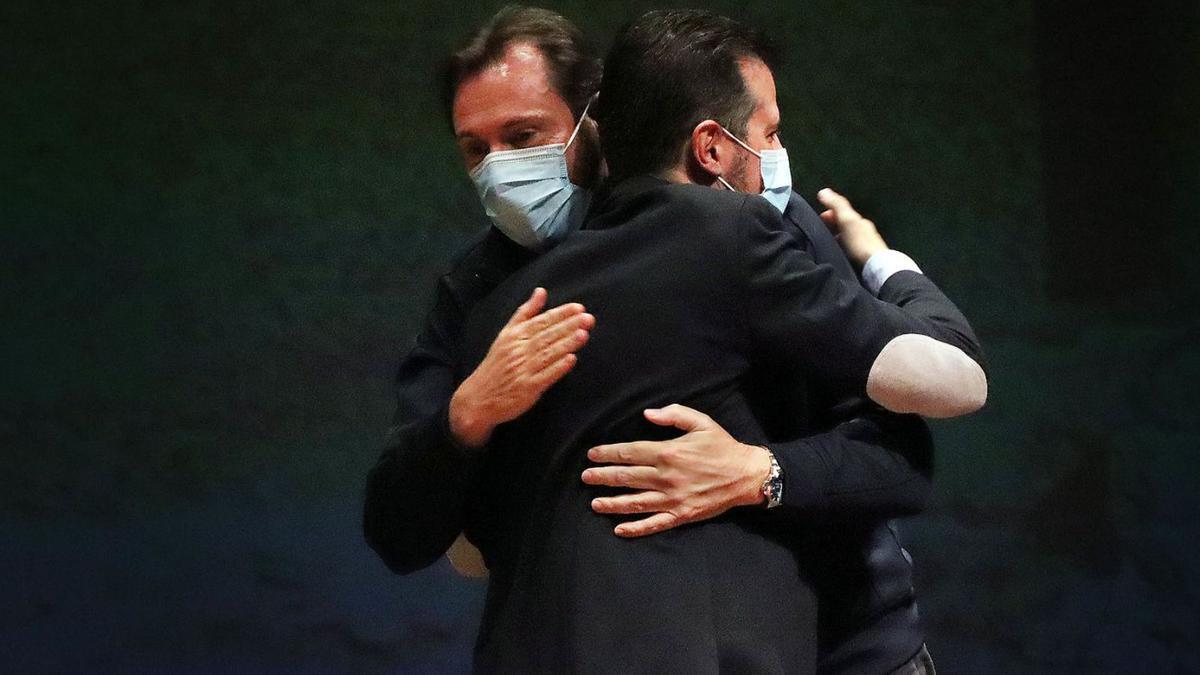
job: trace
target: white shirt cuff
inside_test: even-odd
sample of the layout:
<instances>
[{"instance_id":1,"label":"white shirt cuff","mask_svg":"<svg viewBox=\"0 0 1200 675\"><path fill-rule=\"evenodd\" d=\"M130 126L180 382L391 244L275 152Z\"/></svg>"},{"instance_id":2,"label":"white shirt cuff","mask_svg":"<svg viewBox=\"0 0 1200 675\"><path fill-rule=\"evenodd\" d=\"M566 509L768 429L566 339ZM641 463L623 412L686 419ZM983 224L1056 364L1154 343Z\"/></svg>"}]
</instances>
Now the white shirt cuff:
<instances>
[{"instance_id":1,"label":"white shirt cuff","mask_svg":"<svg viewBox=\"0 0 1200 675\"><path fill-rule=\"evenodd\" d=\"M878 295L885 282L895 273L906 270L923 273L917 265L909 256L897 250L888 249L875 254L870 257L864 266L862 274L864 284L873 294Z\"/></svg>"}]
</instances>

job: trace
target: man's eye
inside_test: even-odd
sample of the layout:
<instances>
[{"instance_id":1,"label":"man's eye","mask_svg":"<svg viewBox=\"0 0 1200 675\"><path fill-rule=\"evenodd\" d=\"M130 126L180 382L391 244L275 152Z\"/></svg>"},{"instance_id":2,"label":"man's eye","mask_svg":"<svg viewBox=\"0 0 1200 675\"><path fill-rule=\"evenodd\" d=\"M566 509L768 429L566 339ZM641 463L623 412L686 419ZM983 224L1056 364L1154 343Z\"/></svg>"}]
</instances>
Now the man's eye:
<instances>
[{"instance_id":1,"label":"man's eye","mask_svg":"<svg viewBox=\"0 0 1200 675\"><path fill-rule=\"evenodd\" d=\"M487 153L487 148L475 144L461 147L461 152L464 162L469 168L473 168L483 160Z\"/></svg>"},{"instance_id":2,"label":"man's eye","mask_svg":"<svg viewBox=\"0 0 1200 675\"><path fill-rule=\"evenodd\" d=\"M526 130L516 133L513 137L511 143L517 147L526 147L534 141L537 135L535 131L531 130Z\"/></svg>"}]
</instances>

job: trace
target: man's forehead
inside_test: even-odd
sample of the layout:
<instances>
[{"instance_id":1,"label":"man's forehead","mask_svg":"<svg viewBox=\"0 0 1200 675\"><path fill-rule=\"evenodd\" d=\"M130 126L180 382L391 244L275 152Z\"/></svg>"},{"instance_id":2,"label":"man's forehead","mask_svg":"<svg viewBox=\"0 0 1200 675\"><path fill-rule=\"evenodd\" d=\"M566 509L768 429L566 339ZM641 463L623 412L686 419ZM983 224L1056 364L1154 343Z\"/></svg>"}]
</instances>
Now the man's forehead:
<instances>
[{"instance_id":1,"label":"man's forehead","mask_svg":"<svg viewBox=\"0 0 1200 675\"><path fill-rule=\"evenodd\" d=\"M544 79L546 70L546 61L540 49L532 43L524 41L511 43L507 46L503 55L500 59L492 63L489 67L496 70L499 76L506 77L515 71L527 73L538 72Z\"/></svg>"},{"instance_id":2,"label":"man's forehead","mask_svg":"<svg viewBox=\"0 0 1200 675\"><path fill-rule=\"evenodd\" d=\"M752 56L748 56L738 60L738 66L744 77L748 78L755 77L765 77L771 80L773 87L773 74L770 68L762 59Z\"/></svg>"},{"instance_id":3,"label":"man's forehead","mask_svg":"<svg viewBox=\"0 0 1200 675\"><path fill-rule=\"evenodd\" d=\"M469 134L484 126L507 125L518 118L549 117L565 114L570 117L570 109L551 84L545 58L535 45L525 42L517 42L508 46L501 57L461 83L456 92L454 104L454 122L457 135Z\"/></svg>"},{"instance_id":4,"label":"man's forehead","mask_svg":"<svg viewBox=\"0 0 1200 675\"><path fill-rule=\"evenodd\" d=\"M771 70L762 60L755 58L750 58L739 61L739 68L750 94L756 99L757 106L753 116L769 125L778 124L780 114L777 104L775 82Z\"/></svg>"},{"instance_id":5,"label":"man's forehead","mask_svg":"<svg viewBox=\"0 0 1200 675\"><path fill-rule=\"evenodd\" d=\"M507 47L503 55L472 76L467 78L459 85L456 98L484 95L507 94L511 96L542 96L548 94L555 94L551 86L545 59L535 45L527 43L515 43Z\"/></svg>"}]
</instances>

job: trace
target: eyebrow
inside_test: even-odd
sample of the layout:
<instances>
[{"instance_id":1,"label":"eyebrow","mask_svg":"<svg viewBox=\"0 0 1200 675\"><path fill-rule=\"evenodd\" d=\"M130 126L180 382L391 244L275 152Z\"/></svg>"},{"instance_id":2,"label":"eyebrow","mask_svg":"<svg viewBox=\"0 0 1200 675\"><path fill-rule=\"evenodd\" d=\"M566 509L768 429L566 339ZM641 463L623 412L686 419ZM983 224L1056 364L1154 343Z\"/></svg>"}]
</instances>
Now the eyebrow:
<instances>
[{"instance_id":1,"label":"eyebrow","mask_svg":"<svg viewBox=\"0 0 1200 675\"><path fill-rule=\"evenodd\" d=\"M546 113L529 113L506 122L502 128L505 131L510 131L514 128L537 123L544 123L549 119L550 115ZM461 132L455 135L459 141L477 139L477 136L468 132Z\"/></svg>"},{"instance_id":2,"label":"eyebrow","mask_svg":"<svg viewBox=\"0 0 1200 675\"><path fill-rule=\"evenodd\" d=\"M504 129L507 130L517 127L527 125L533 123L538 123L547 121L550 115L543 113L531 113L512 120L504 125Z\"/></svg>"}]
</instances>

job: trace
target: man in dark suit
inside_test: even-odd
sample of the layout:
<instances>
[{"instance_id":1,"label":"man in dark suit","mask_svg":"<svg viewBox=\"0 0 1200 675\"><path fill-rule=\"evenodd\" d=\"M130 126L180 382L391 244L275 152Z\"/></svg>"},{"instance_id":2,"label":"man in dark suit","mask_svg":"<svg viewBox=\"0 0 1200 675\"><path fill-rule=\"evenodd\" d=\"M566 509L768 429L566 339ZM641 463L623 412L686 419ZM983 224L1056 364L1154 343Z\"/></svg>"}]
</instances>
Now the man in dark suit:
<instances>
[{"instance_id":1,"label":"man in dark suit","mask_svg":"<svg viewBox=\"0 0 1200 675\"><path fill-rule=\"evenodd\" d=\"M858 420L843 431L840 440L832 440L838 435L829 434L809 439L808 454L822 455L826 461L837 455L848 461L837 466L847 475L837 475L837 471L826 471L823 476L816 476L817 462L803 462L798 460L792 465L803 467L804 471L793 471L792 489L784 493L784 502L796 507L830 506L834 511L851 512L857 503L851 493L838 493L838 479L849 478L854 471L845 472L847 466L853 464L860 455L853 451L865 447L870 447L872 441L881 445L887 445L887 434L878 429L871 431L871 422L867 420ZM512 269L525 264L531 256L514 249L511 255L481 256L487 259L473 260L492 249L501 250L505 247L486 246L487 241L494 241L497 233L493 231L481 249L477 248L460 267L465 273L462 281L451 284L446 289L448 299L453 296L457 312L461 312L472 302L485 293L469 293L464 297L462 293L468 291L471 285L490 285L501 279ZM444 368L439 364L446 362L439 356L435 365L431 360L434 356L434 350L427 347L432 343L454 338L453 334L447 335L447 326L443 325L435 330L429 331L422 343L427 346L414 353L406 363L406 369L402 370L401 384L403 385L411 379L413 392L412 402L414 406L430 404L436 408L438 400L443 401L448 394L439 394L431 392L428 386L417 386L419 382L429 382L433 379L424 376L431 367ZM431 492L454 492L455 486L469 484L458 479L478 472L478 459L460 447L452 453L448 452L439 458L431 460L433 464L441 462L438 470L453 477L453 482L432 486L432 490L423 490L427 495ZM818 255L830 253L820 250L820 245L833 244L832 239L815 218L815 214L797 196L787 208L789 214L802 214L799 219L791 218L790 222L802 225L808 237L799 236L800 242ZM377 530L373 542L389 562L399 568L408 564L400 561L403 553L397 554L397 550L405 547L399 544L412 544L414 550L422 547L421 543L412 541L386 542ZM429 427L429 425L420 425L411 428L416 434L401 434L399 442L403 445L420 445L423 438L431 435L419 432L419 427ZM381 466L373 474L372 485L389 484L391 472L387 470L396 467L381 462ZM898 485L891 486L898 495L920 495L916 500L918 505L923 496L922 490L913 488L911 479L907 490ZM431 515L431 519L440 519L445 515L453 516L454 509L435 510ZM784 450L778 445L772 445L782 460L793 455L789 450ZM639 669L651 668L652 661L639 660L634 662ZM389 496L395 496L395 490L377 490L377 495L385 499ZM835 244L831 261L840 261L845 266L844 258L837 252ZM887 469L882 462L873 467L882 476ZM452 502L463 495L442 494L441 496ZM435 446L441 443L429 436L424 442ZM444 435L446 431L437 434L435 422L433 436ZM661 422L671 414L669 412L658 418ZM824 486L821 482L822 478L829 479L829 484ZM429 364L418 368L415 363L419 362ZM752 485L757 496L758 483ZM437 415L435 410L431 409L431 413L436 420ZM372 534L373 528L368 525L368 535ZM793 417L800 417L794 413L800 408L793 408ZM847 267L845 271L853 278L853 274ZM898 544L892 543L899 555ZM410 373L411 378L404 377L405 372ZM452 379L447 378L447 383L452 386ZM417 398L427 398L427 401L418 401ZM890 433L900 435L893 428ZM614 664L620 660L614 655ZM881 456L886 453L881 451L876 455ZM409 471L408 477L413 477L413 472ZM871 462L865 462L860 466L866 466ZM514 474L511 478L521 479ZM455 329L450 329L448 333L453 333ZM386 458L392 453L384 453ZM921 434L917 432L916 437L920 438ZM419 529L420 523L413 526ZM392 534L396 533L385 527ZM880 495L878 490L873 494ZM371 511L370 503L367 512ZM729 180L737 180L731 176ZM446 424L444 416L442 424ZM813 228L814 222L818 228ZM912 439L912 433L907 438ZM752 440L752 435L746 437ZM472 268L477 271L469 272ZM857 478L862 479L861 473ZM649 602L655 601L650 597ZM428 396L421 396L422 392ZM402 403L406 398L402 397ZM799 455L804 453L793 453Z\"/></svg>"},{"instance_id":2,"label":"man in dark suit","mask_svg":"<svg viewBox=\"0 0 1200 675\"><path fill-rule=\"evenodd\" d=\"M771 447L783 468L785 505L807 516L810 531L821 538L820 552L807 565L820 595L820 670L824 673L932 672L912 584L912 560L900 543L893 518L923 504L925 483L911 471L897 470L896 457L881 452L878 445L851 448L823 437L804 440L805 452L788 443ZM707 465L734 452L738 444L702 416L686 410L664 420L661 414L649 419L657 423L673 423L688 433L675 440L612 445L592 450L594 461L619 462L625 466L587 470L587 482L639 490L618 499L600 499L594 507L600 513L651 513L650 519L619 525L629 533L644 534L649 523L676 523L715 512L728 508L720 493L703 480ZM752 397L756 414L771 439L799 437L856 416L878 423L901 423L909 438L905 460L928 469L928 445L912 439L925 429L919 421L879 415L860 397L838 398L815 383L802 395L787 383L792 376L769 363L745 387ZM716 134L718 140L734 139L732 170L722 182L748 192L770 191L770 169L757 166L753 156L739 168L737 160L779 149L779 118L770 68L742 68L748 87L758 100L740 139ZM817 260L832 267L842 279L857 279L827 228L808 205L793 192L784 211L783 227ZM636 80L634 95L621 97L621 110L640 111L616 122L628 128L653 129L655 114L648 104L676 85L666 78L660 81ZM695 32L686 13L671 12L638 21L645 34L632 54L664 48L654 35ZM820 215L833 226L835 212L848 215L843 225L860 219L838 195L820 196L831 209ZM843 235L850 255L861 268L871 255ZM868 262L864 274L866 285L878 290L882 277ZM630 135L632 145L646 147L653 143L654 130L648 139ZM701 32L713 18L700 16L694 22ZM676 485L663 486L662 476L675 476ZM638 471L659 479L638 481ZM605 118L605 106L600 107L597 118ZM837 428L850 433L852 423ZM688 177L706 173L686 170ZM697 155L706 147L696 143ZM698 155L696 164L709 161ZM636 25L625 37L638 32Z\"/></svg>"}]
</instances>

